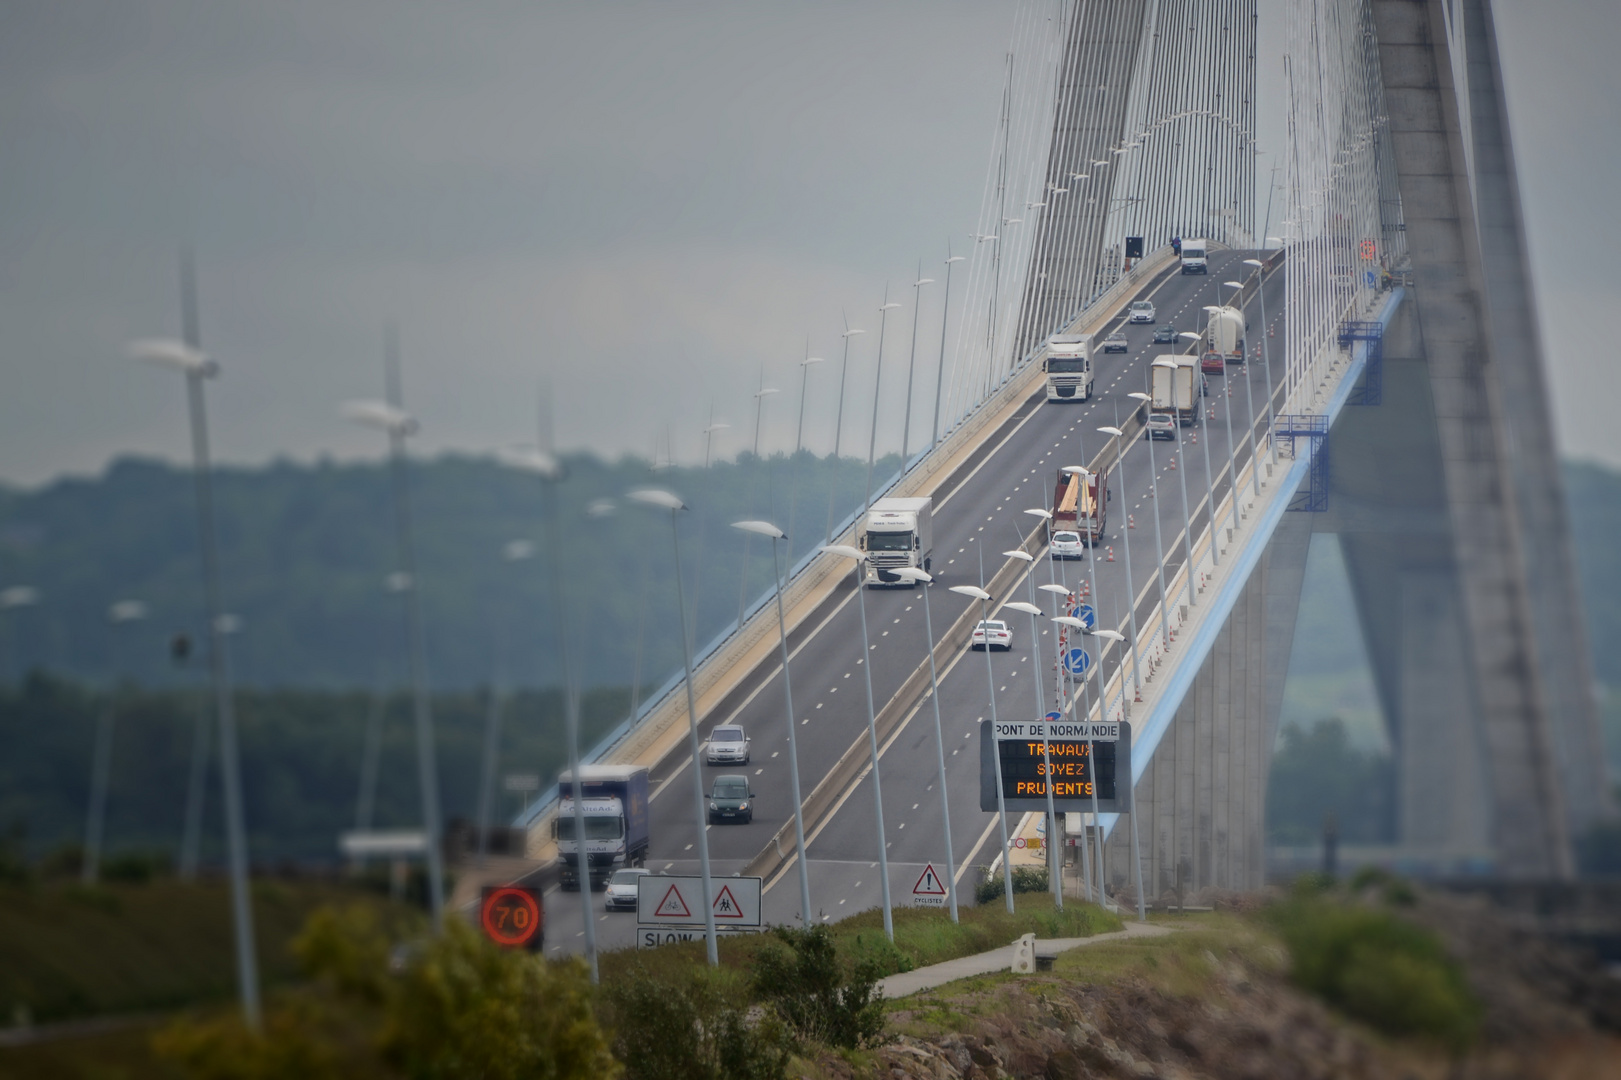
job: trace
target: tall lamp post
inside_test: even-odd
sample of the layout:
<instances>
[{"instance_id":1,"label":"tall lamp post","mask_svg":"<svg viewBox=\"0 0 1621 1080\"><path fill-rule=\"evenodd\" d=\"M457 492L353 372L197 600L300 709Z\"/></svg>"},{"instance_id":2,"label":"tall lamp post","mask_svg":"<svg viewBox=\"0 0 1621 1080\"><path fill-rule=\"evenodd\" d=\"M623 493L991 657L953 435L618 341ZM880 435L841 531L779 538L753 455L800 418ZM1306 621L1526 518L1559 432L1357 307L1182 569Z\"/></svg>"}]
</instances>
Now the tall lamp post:
<instances>
[{"instance_id":1,"label":"tall lamp post","mask_svg":"<svg viewBox=\"0 0 1621 1080\"><path fill-rule=\"evenodd\" d=\"M861 622L863 657L861 663L865 684L871 761L885 934L893 942L893 923L882 800L879 749L876 733L875 712L871 675L871 647L869 643L865 605L865 586L866 554L846 544L823 546L823 551L851 560Z\"/></svg>"},{"instance_id":2,"label":"tall lamp post","mask_svg":"<svg viewBox=\"0 0 1621 1080\"><path fill-rule=\"evenodd\" d=\"M942 325L937 373L931 446L938 444L940 415L949 309L951 270L953 262L965 261L965 257L950 255L950 247L948 239L948 257L945 261L946 269L942 315Z\"/></svg>"},{"instance_id":3,"label":"tall lamp post","mask_svg":"<svg viewBox=\"0 0 1621 1080\"><path fill-rule=\"evenodd\" d=\"M875 373L875 386L871 420L866 482L865 507L870 510L872 489L872 478L875 460L876 434L879 412L883 353L888 310L901 308L901 304L888 301L886 288L886 299L879 309L880 317L880 332Z\"/></svg>"},{"instance_id":4,"label":"tall lamp post","mask_svg":"<svg viewBox=\"0 0 1621 1080\"><path fill-rule=\"evenodd\" d=\"M1026 613L1030 617L1032 673L1036 686L1038 721L1042 726L1043 759L1048 774L1043 778L1047 805L1047 842L1050 882L1056 909L1061 911L1063 907L1062 887L1057 840L1058 826L1054 799L1052 765L1046 720L1040 666L1039 638L1036 619L1044 614L1033 602L1009 601L1005 607ZM1018 551L1023 561L1034 561L1027 552ZM1027 584L1031 576L1027 574Z\"/></svg>"},{"instance_id":5,"label":"tall lamp post","mask_svg":"<svg viewBox=\"0 0 1621 1080\"><path fill-rule=\"evenodd\" d=\"M1163 545L1157 488L1157 466L1154 448L1155 438L1150 430L1146 439L1149 448L1151 483L1150 493L1154 503L1154 524L1156 555L1156 580L1160 598L1162 640L1165 650L1169 650L1168 610L1165 585L1165 553ZM1148 394L1135 392L1126 396L1151 407L1152 399ZM1173 424L1180 424L1179 420L1173 414Z\"/></svg>"},{"instance_id":6,"label":"tall lamp post","mask_svg":"<svg viewBox=\"0 0 1621 1080\"><path fill-rule=\"evenodd\" d=\"M1269 324L1267 320L1264 293L1265 284L1264 263L1257 259L1245 259L1244 264L1255 268L1257 279L1257 289L1263 326L1261 335L1262 353L1266 386L1265 396L1268 410L1268 436L1269 454L1273 452L1275 440L1270 433L1275 430L1275 421L1273 407L1273 395L1274 389L1270 374L1269 347ZM1277 239L1273 237L1265 237L1263 241L1269 243Z\"/></svg>"},{"instance_id":7,"label":"tall lamp post","mask_svg":"<svg viewBox=\"0 0 1621 1080\"><path fill-rule=\"evenodd\" d=\"M1259 467L1254 442L1254 430L1255 414L1251 381L1249 357L1245 355L1240 358L1244 366L1246 394L1248 409L1248 417L1246 429L1246 441L1251 452L1252 464L1252 483L1255 497L1259 498ZM1222 285L1236 289L1231 303L1236 305L1244 287L1241 281L1225 281ZM1241 320L1243 316L1242 306L1238 309Z\"/></svg>"},{"instance_id":8,"label":"tall lamp post","mask_svg":"<svg viewBox=\"0 0 1621 1080\"><path fill-rule=\"evenodd\" d=\"M842 355L839 390L837 402L835 433L835 442L832 461L833 471L829 479L829 500L826 542L830 544L832 540L836 499L837 481L842 445L842 423L848 367L848 357L851 337L864 334L866 330L849 328L846 319L846 328L842 335Z\"/></svg>"},{"instance_id":9,"label":"tall lamp post","mask_svg":"<svg viewBox=\"0 0 1621 1080\"><path fill-rule=\"evenodd\" d=\"M769 537L772 542L776 605L778 620L788 733L791 792L793 800L797 858L801 896L803 926L808 929L812 919L797 749L796 724L790 681L790 661L782 596L783 578L778 542L788 538L781 530L768 522L752 521L735 522L733 527L749 533Z\"/></svg>"},{"instance_id":10,"label":"tall lamp post","mask_svg":"<svg viewBox=\"0 0 1621 1080\"><path fill-rule=\"evenodd\" d=\"M1128 537L1122 542L1127 578L1127 597L1128 617L1131 634L1131 642L1134 698L1141 701L1141 687L1139 637L1136 619L1136 601L1130 551L1130 542ZM1122 489L1126 489L1123 466L1125 453L1124 430L1114 426L1099 426L1098 432L1113 436L1118 448L1116 463L1120 471ZM1096 599L1096 588L1094 583L1093 592Z\"/></svg>"},{"instance_id":11,"label":"tall lamp post","mask_svg":"<svg viewBox=\"0 0 1621 1080\"><path fill-rule=\"evenodd\" d=\"M935 280L921 277L921 259L918 269L919 278L913 283L914 291L914 320L911 336L906 397L906 410L903 424L902 465L903 469L909 459L909 435L912 410L912 398L916 356L917 332L921 299L921 286L931 283Z\"/></svg>"},{"instance_id":12,"label":"tall lamp post","mask_svg":"<svg viewBox=\"0 0 1621 1080\"><path fill-rule=\"evenodd\" d=\"M495 654L480 775L477 809L478 835L477 850L480 867L486 864L494 780L499 754L500 732L505 693L505 639L498 621L492 636ZM508 565L531 559L535 547L529 540L517 539L504 544L501 557Z\"/></svg>"},{"instance_id":13,"label":"tall lamp post","mask_svg":"<svg viewBox=\"0 0 1621 1080\"><path fill-rule=\"evenodd\" d=\"M238 741L229 663L226 618L221 601L221 584L214 517L204 381L219 374L219 365L199 349L189 261L185 273L186 316L185 341L158 339L134 342L129 349L135 358L183 374L187 392L209 646L209 657L220 742L221 772L226 814L228 861L239 994L247 1027L257 1032L262 1021L251 903L248 882L248 854L244 827Z\"/></svg>"},{"instance_id":14,"label":"tall lamp post","mask_svg":"<svg viewBox=\"0 0 1621 1080\"><path fill-rule=\"evenodd\" d=\"M999 749L996 745L996 690L987 635L985 646L986 663L992 728L992 764L998 803L997 818L1000 831L1006 909L1010 913L1014 913L1014 906L1009 838L1007 833L1005 792L1002 779ZM987 630L990 594L977 586L951 586L948 591L980 601L981 610L981 628Z\"/></svg>"},{"instance_id":15,"label":"tall lamp post","mask_svg":"<svg viewBox=\"0 0 1621 1080\"><path fill-rule=\"evenodd\" d=\"M1213 567L1219 564L1219 545L1216 534L1216 491L1214 487L1209 446L1209 430L1207 422L1204 426L1207 433L1202 445L1209 498L1208 516L1210 524L1211 542L1210 552ZM1201 334L1185 331L1177 335L1179 339L1194 342L1200 340ZM1208 408L1204 415L1208 418Z\"/></svg>"},{"instance_id":16,"label":"tall lamp post","mask_svg":"<svg viewBox=\"0 0 1621 1080\"><path fill-rule=\"evenodd\" d=\"M713 967L718 966L718 951L714 912L714 894L707 839L705 801L700 765L701 758L693 675L692 645L690 639L683 633L683 655L689 726L689 748L692 764L695 819L704 897L705 926L708 964ZM682 581L677 515L688 508L676 495L659 489L640 489L629 493L629 498L645 505L669 511L670 517L679 620L684 628L686 622Z\"/></svg>"},{"instance_id":17,"label":"tall lamp post","mask_svg":"<svg viewBox=\"0 0 1621 1080\"><path fill-rule=\"evenodd\" d=\"M586 839L583 782L579 749L579 707L570 647L568 603L562 580L561 530L557 490L565 475L563 463L546 451L508 451L503 457L507 464L538 476L545 484L545 521L548 549L546 555L552 607L551 618L556 627L559 668L563 683L567 748L572 789L573 820L576 854L576 872L581 898L582 927L591 981L597 982L598 972L594 915L590 901L591 883Z\"/></svg>"},{"instance_id":18,"label":"tall lamp post","mask_svg":"<svg viewBox=\"0 0 1621 1080\"><path fill-rule=\"evenodd\" d=\"M1180 421L1172 426L1176 442L1178 470L1184 515L1185 564L1187 571L1189 606L1196 605L1197 601L1193 581L1194 566L1193 561L1191 515L1187 489L1184 447L1180 434L1181 425ZM1157 360L1152 363L1153 368L1175 372L1177 366L1174 361Z\"/></svg>"},{"instance_id":19,"label":"tall lamp post","mask_svg":"<svg viewBox=\"0 0 1621 1080\"><path fill-rule=\"evenodd\" d=\"M933 707L937 748L937 781L940 791L948 881L948 901L951 920L958 923L958 909L956 887L956 872L951 834L949 802L944 761L942 728L939 706L939 693L934 653L935 649L929 600L928 586L933 580L930 574L919 568L904 567L895 569L896 576L921 588L923 599L931 682L931 700Z\"/></svg>"},{"instance_id":20,"label":"tall lamp post","mask_svg":"<svg viewBox=\"0 0 1621 1080\"><path fill-rule=\"evenodd\" d=\"M434 729L426 670L419 583L416 577L412 512L407 474L406 439L418 430L417 420L394 402L353 401L344 404L343 414L358 425L382 432L387 436L395 516L397 555L407 634L407 660L413 692L413 713L417 754L422 822L426 836L425 853L431 914L436 932L443 931L443 870L440 840L440 808ZM388 355L392 384L395 367L394 337L390 333Z\"/></svg>"},{"instance_id":21,"label":"tall lamp post","mask_svg":"<svg viewBox=\"0 0 1621 1080\"><path fill-rule=\"evenodd\" d=\"M105 812L119 691L118 681L121 673L119 644L123 625L145 619L147 612L146 605L138 601L124 600L110 605L108 619L111 632L112 673L107 702L98 719L93 750L91 780L85 835L85 848L81 871L82 882L93 885L98 879L104 832Z\"/></svg>"},{"instance_id":22,"label":"tall lamp post","mask_svg":"<svg viewBox=\"0 0 1621 1080\"><path fill-rule=\"evenodd\" d=\"M797 501L797 481L800 468L799 457L803 447L803 432L808 382L808 374L811 366L825 362L823 358L809 356L807 340L807 356L800 363L802 371L802 380L793 464L793 473L790 489L788 532L785 538L788 540L787 565L790 572L793 565L793 543L795 516Z\"/></svg>"}]
</instances>

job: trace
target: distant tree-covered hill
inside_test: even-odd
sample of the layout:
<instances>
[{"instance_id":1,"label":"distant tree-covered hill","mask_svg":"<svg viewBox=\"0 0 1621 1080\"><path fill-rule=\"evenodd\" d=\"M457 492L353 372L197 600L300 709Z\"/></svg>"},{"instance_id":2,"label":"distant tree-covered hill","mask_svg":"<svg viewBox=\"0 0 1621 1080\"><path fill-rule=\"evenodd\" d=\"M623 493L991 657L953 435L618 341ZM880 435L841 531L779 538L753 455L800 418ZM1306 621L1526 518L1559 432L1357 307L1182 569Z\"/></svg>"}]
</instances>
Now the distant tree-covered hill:
<instances>
[{"instance_id":1,"label":"distant tree-covered hill","mask_svg":"<svg viewBox=\"0 0 1621 1080\"><path fill-rule=\"evenodd\" d=\"M668 516L624 501L626 491L655 484L676 491L693 509L681 522L688 599L695 595L700 646L736 619L741 597L752 602L768 588L772 572L769 544L728 527L739 518L768 518L786 529L792 508L796 553L824 540L834 485L833 514L841 519L858 507L864 493L866 462L804 455L652 471L645 461L572 455L559 493L560 561L572 608L568 622L586 686L660 682L680 665ZM149 684L175 680L167 644L176 631L195 635L203 623L191 473L153 461L125 458L94 479L65 479L31 491L0 489L0 588L22 585L38 590L38 604L0 611L0 682L36 666L105 683L115 670ZM221 468L215 486L226 607L243 623L231 647L238 677L248 685L336 688L404 683L402 601L384 583L397 566L393 503L384 464L280 463L260 468ZM487 684L499 663L508 682L528 687L557 682L541 481L486 458L451 455L410 464L410 480L430 679L441 689ZM151 616L114 632L107 619L109 604L126 598L144 602ZM535 544L536 558L512 562L502 552L513 539ZM893 475L899 460L879 462L877 477Z\"/></svg>"}]
</instances>

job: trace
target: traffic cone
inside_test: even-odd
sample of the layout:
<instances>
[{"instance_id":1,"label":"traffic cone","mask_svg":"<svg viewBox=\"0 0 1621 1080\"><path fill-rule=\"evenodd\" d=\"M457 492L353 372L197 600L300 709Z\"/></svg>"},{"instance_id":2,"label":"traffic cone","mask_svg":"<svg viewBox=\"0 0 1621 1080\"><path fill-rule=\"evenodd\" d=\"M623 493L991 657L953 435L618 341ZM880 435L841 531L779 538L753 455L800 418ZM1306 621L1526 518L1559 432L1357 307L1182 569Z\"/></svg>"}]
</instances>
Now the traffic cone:
<instances>
[{"instance_id":1,"label":"traffic cone","mask_svg":"<svg viewBox=\"0 0 1621 1080\"><path fill-rule=\"evenodd\" d=\"M1198 441L1197 431L1195 431L1190 434L1190 438L1193 445L1197 445Z\"/></svg>"},{"instance_id":2,"label":"traffic cone","mask_svg":"<svg viewBox=\"0 0 1621 1080\"><path fill-rule=\"evenodd\" d=\"M1107 546L1107 555L1106 562L1114 562L1115 560L1114 550L1112 546Z\"/></svg>"},{"instance_id":3,"label":"traffic cone","mask_svg":"<svg viewBox=\"0 0 1621 1080\"><path fill-rule=\"evenodd\" d=\"M1128 514L1128 529L1135 529L1134 515ZM1112 547L1110 550L1112 551Z\"/></svg>"},{"instance_id":4,"label":"traffic cone","mask_svg":"<svg viewBox=\"0 0 1621 1080\"><path fill-rule=\"evenodd\" d=\"M1170 471L1177 471L1177 460L1175 456L1172 456L1170 464Z\"/></svg>"}]
</instances>

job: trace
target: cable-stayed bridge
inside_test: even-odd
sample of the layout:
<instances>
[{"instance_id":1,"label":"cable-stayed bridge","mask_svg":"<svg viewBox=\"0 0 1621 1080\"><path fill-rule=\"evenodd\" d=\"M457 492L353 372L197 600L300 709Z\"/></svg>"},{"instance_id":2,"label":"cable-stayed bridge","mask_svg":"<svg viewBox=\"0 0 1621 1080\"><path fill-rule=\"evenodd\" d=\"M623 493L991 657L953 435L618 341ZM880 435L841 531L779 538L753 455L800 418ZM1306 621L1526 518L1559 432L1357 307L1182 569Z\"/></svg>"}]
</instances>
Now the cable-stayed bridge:
<instances>
[{"instance_id":1,"label":"cable-stayed bridge","mask_svg":"<svg viewBox=\"0 0 1621 1080\"><path fill-rule=\"evenodd\" d=\"M1583 625L1554 450L1491 12L1488 0L1299 0L1288 8L1289 131L1280 204L1256 197L1254 0L1103 0L1026 8L1017 27L937 436L884 491L933 497L936 534L930 595L952 844L960 886L1001 850L996 818L978 809L978 728L988 714L1031 720L1057 705L1053 624L1004 611L1015 647L989 661L965 648L980 608L941 586L982 583L996 603L1051 600L1035 586L1058 583L1085 597L1119 641L1096 638L1087 677L1063 685L1066 708L1133 724L1134 813L1103 818L1107 885L1157 896L1170 887L1248 889L1264 881L1264 793L1310 535L1339 534L1397 764L1397 842L1416 868L1526 878L1571 877L1573 836L1609 810ZM800 909L787 758L789 724L797 736L813 909L826 918L876 905L881 894L873 783L880 777L889 888L903 896L924 864L946 862L922 595L870 589L859 602L845 559L811 554L796 566L786 592L793 716L784 707L776 612L768 603L708 651L693 680L701 728L741 723L752 740L753 825L705 829L716 873L765 876L767 917L788 921ZM651 766L655 815L650 870L693 873L701 826L693 817L685 690L675 681L593 756ZM1234 307L1246 324L1244 359L1207 376L1200 419L1157 444L1144 440L1140 404L1154 360L1198 345L1151 342L1152 327L1124 327L1123 306L1141 298L1178 331L1201 332L1211 308ZM1110 478L1107 535L1080 561L1048 561L1044 526L1026 510L1050 509L1059 468L1078 465ZM1052 334L1127 332L1125 353L1096 355L1096 394L1086 403L1047 403L1040 363ZM1208 274L1182 274L1171 237L1211 240ZM577 947L567 899L555 899L555 947ZM867 677L874 690L877 777L868 750ZM605 943L631 933L601 913ZM528 816L544 848L546 803Z\"/></svg>"}]
</instances>

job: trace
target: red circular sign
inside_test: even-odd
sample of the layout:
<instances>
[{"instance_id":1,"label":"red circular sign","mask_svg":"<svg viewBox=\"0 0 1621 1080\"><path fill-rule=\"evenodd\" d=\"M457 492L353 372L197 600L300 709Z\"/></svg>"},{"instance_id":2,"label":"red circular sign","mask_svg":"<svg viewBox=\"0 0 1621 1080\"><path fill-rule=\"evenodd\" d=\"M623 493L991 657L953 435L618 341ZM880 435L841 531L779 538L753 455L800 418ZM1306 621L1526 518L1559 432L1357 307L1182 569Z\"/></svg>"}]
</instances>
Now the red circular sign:
<instances>
[{"instance_id":1,"label":"red circular sign","mask_svg":"<svg viewBox=\"0 0 1621 1080\"><path fill-rule=\"evenodd\" d=\"M486 889L480 909L480 920L483 930L492 941L503 946L518 948L530 946L538 942L543 928L542 908L535 890L513 886Z\"/></svg>"}]
</instances>

